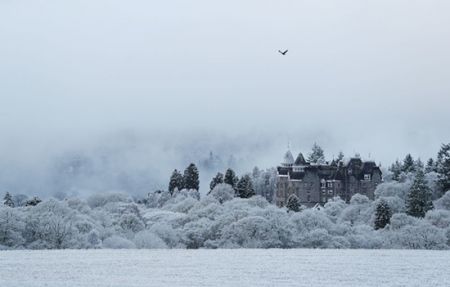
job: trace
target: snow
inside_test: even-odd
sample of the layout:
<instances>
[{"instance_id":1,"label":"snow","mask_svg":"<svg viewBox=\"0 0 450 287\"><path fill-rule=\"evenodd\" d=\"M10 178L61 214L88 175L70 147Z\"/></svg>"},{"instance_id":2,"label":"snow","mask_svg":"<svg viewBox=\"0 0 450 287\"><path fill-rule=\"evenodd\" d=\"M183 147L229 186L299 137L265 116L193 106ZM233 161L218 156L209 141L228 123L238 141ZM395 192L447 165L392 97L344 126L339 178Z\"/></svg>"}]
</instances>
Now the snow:
<instances>
[{"instance_id":1,"label":"snow","mask_svg":"<svg viewBox=\"0 0 450 287\"><path fill-rule=\"evenodd\" d=\"M0 251L0 286L48 287L57 286L121 287L126 286L335 286L447 286L450 281L450 251L410 250L330 250L308 249L231 249L225 250L46 250L32 251L28 250Z\"/></svg>"}]
</instances>

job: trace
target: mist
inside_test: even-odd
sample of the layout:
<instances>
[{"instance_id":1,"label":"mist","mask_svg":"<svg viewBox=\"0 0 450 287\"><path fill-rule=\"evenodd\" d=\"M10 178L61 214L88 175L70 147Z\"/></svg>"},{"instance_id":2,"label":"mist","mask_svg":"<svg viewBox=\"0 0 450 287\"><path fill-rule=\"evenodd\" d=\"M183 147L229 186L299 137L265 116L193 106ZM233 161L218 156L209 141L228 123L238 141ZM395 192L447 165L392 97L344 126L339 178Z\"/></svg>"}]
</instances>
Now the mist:
<instances>
[{"instance_id":1,"label":"mist","mask_svg":"<svg viewBox=\"0 0 450 287\"><path fill-rule=\"evenodd\" d=\"M307 154L314 141L324 147L328 160L342 150L348 157L357 153L385 166L408 153L425 160L436 155L441 143L449 142L450 102L450 22L448 1L312 1L228 1L224 4L205 1L80 1L7 1L0 4L0 192L52 195L59 192L85 194L95 191L123 190L140 195L158 188L166 188L171 171L175 168L183 170L191 161L200 164L212 154L220 158L220 164L210 169L200 169L202 190L206 189L212 174L227 167L231 155L237 172L249 172L254 165L263 168L278 165L289 142L292 152ZM74 163L79 163L79 170L65 170ZM286 57L277 53L277 49L289 49Z\"/></svg>"}]
</instances>

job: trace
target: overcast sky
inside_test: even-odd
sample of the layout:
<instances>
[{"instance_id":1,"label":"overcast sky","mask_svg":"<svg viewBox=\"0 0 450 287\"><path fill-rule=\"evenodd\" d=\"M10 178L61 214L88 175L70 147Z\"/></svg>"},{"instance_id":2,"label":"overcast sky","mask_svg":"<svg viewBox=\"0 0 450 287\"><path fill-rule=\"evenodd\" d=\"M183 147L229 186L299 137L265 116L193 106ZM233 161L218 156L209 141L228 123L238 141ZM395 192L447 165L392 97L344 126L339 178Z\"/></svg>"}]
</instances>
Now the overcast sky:
<instances>
[{"instance_id":1,"label":"overcast sky","mask_svg":"<svg viewBox=\"0 0 450 287\"><path fill-rule=\"evenodd\" d=\"M27 151L45 143L77 138L88 138L116 130L157 131L165 134L216 131L233 136L249 132L279 139L280 151L285 149L288 139L296 152L315 141L324 145L330 154L342 149L348 153L360 152L384 161L409 152L424 157L434 155L442 142L450 142L450 1L383 0L237 1L193 1L39 0L1 0L0 5L0 125L2 154L26 146ZM277 49L290 49L285 57L277 53Z\"/></svg>"}]
</instances>

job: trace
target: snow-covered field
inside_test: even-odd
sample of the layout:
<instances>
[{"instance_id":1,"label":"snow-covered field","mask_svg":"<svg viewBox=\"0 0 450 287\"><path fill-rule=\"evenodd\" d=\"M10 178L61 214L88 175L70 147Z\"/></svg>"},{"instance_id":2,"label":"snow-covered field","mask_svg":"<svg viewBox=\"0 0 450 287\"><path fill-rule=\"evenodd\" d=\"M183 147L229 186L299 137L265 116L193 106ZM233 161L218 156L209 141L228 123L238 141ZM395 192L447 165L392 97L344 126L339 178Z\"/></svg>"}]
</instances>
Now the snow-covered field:
<instances>
[{"instance_id":1,"label":"snow-covered field","mask_svg":"<svg viewBox=\"0 0 450 287\"><path fill-rule=\"evenodd\" d=\"M23 286L183 286L369 286L450 286L450 251L384 250L361 250L273 249L237 249L235 250L69 250L47 251L0 251L0 287Z\"/></svg>"}]
</instances>

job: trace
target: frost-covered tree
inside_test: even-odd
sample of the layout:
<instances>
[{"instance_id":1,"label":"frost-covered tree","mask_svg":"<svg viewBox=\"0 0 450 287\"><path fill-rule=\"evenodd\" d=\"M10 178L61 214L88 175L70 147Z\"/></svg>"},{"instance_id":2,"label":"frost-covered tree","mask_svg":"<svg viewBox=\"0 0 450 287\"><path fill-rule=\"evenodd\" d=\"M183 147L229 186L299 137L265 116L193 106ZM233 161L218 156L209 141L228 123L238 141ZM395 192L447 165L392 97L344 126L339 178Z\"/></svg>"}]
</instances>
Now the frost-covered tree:
<instances>
[{"instance_id":1,"label":"frost-covered tree","mask_svg":"<svg viewBox=\"0 0 450 287\"><path fill-rule=\"evenodd\" d=\"M423 163L419 157L415 162L414 165L415 163L415 170L420 170L424 171L425 169L425 167Z\"/></svg>"},{"instance_id":2,"label":"frost-covered tree","mask_svg":"<svg viewBox=\"0 0 450 287\"><path fill-rule=\"evenodd\" d=\"M33 198L26 201L25 206L35 206L42 202L43 201L39 198L35 196L34 198L33 196Z\"/></svg>"},{"instance_id":3,"label":"frost-covered tree","mask_svg":"<svg viewBox=\"0 0 450 287\"><path fill-rule=\"evenodd\" d=\"M390 223L390 219L392 215L392 213L389 205L386 200L382 199L380 199L376 207L375 219L374 223L375 229L382 229L387 225Z\"/></svg>"},{"instance_id":4,"label":"frost-covered tree","mask_svg":"<svg viewBox=\"0 0 450 287\"><path fill-rule=\"evenodd\" d=\"M344 154L341 150L338 154L337 158L337 162L339 162L343 160L344 158Z\"/></svg>"},{"instance_id":5,"label":"frost-covered tree","mask_svg":"<svg viewBox=\"0 0 450 287\"><path fill-rule=\"evenodd\" d=\"M244 175L239 181L236 186L237 195L241 198L249 198L256 194L254 190L252 181L249 175Z\"/></svg>"},{"instance_id":6,"label":"frost-covered tree","mask_svg":"<svg viewBox=\"0 0 450 287\"><path fill-rule=\"evenodd\" d=\"M193 163L192 163L185 169L183 178L184 184L184 188L190 190L199 190L199 183L200 185L199 178L199 173L197 168L195 164Z\"/></svg>"},{"instance_id":7,"label":"frost-covered tree","mask_svg":"<svg viewBox=\"0 0 450 287\"><path fill-rule=\"evenodd\" d=\"M6 192L5 196L4 197L4 205L7 206L11 207L12 209L15 206L11 195L9 192Z\"/></svg>"},{"instance_id":8,"label":"frost-covered tree","mask_svg":"<svg viewBox=\"0 0 450 287\"><path fill-rule=\"evenodd\" d=\"M388 170L392 172L392 179L398 181L399 181L400 177L401 172L402 174L402 168L403 170L402 164L398 161L400 160L396 160L391 166Z\"/></svg>"},{"instance_id":9,"label":"frost-covered tree","mask_svg":"<svg viewBox=\"0 0 450 287\"><path fill-rule=\"evenodd\" d=\"M291 211L295 212L299 212L300 210L300 203L299 198L295 195L293 194L289 196L286 206L288 210L288 212Z\"/></svg>"},{"instance_id":10,"label":"frost-covered tree","mask_svg":"<svg viewBox=\"0 0 450 287\"><path fill-rule=\"evenodd\" d=\"M230 168L228 168L225 173L224 179L224 183L231 185L234 188L236 188L236 186L239 180L234 171Z\"/></svg>"},{"instance_id":11,"label":"frost-covered tree","mask_svg":"<svg viewBox=\"0 0 450 287\"><path fill-rule=\"evenodd\" d=\"M402 172L408 173L411 172L415 172L416 170L416 166L413 157L410 155L412 154L407 154L404 159L403 162L402 168Z\"/></svg>"},{"instance_id":12,"label":"frost-covered tree","mask_svg":"<svg viewBox=\"0 0 450 287\"><path fill-rule=\"evenodd\" d=\"M214 198L219 201L220 204L222 204L226 201L232 200L235 196L235 192L233 188L228 184L221 183L221 184L216 185L213 189L213 190L207 195Z\"/></svg>"},{"instance_id":13,"label":"frost-covered tree","mask_svg":"<svg viewBox=\"0 0 450 287\"><path fill-rule=\"evenodd\" d=\"M436 208L449 210L450 212L450 190L446 192L441 198L436 201Z\"/></svg>"},{"instance_id":14,"label":"frost-covered tree","mask_svg":"<svg viewBox=\"0 0 450 287\"><path fill-rule=\"evenodd\" d=\"M314 143L311 153L309 153L308 157L308 161L311 163L321 164L325 163L324 151L323 150L317 143Z\"/></svg>"},{"instance_id":15,"label":"frost-covered tree","mask_svg":"<svg viewBox=\"0 0 450 287\"><path fill-rule=\"evenodd\" d=\"M438 183L440 187L442 192L446 192L446 191L450 190L450 143L448 144L443 144L439 152L438 153L436 164L436 170L438 174Z\"/></svg>"},{"instance_id":16,"label":"frost-covered tree","mask_svg":"<svg viewBox=\"0 0 450 287\"><path fill-rule=\"evenodd\" d=\"M176 188L177 189L179 190L183 189L183 175L176 169L175 169L172 174L170 178L168 190L172 195Z\"/></svg>"},{"instance_id":17,"label":"frost-covered tree","mask_svg":"<svg viewBox=\"0 0 450 287\"><path fill-rule=\"evenodd\" d=\"M427 162L425 169L426 174L427 173L434 172L436 171L436 166L434 161L433 158L430 158Z\"/></svg>"},{"instance_id":18,"label":"frost-covered tree","mask_svg":"<svg viewBox=\"0 0 450 287\"><path fill-rule=\"evenodd\" d=\"M24 225L23 218L21 218L21 213L16 209L0 207L0 250L2 245L11 248L17 247L21 247L25 241L22 236L24 229Z\"/></svg>"},{"instance_id":19,"label":"frost-covered tree","mask_svg":"<svg viewBox=\"0 0 450 287\"><path fill-rule=\"evenodd\" d=\"M264 171L260 170L257 174L253 173L252 178L253 185L256 194L264 197L267 201L272 202L273 200L276 189L277 173L276 168L271 168Z\"/></svg>"},{"instance_id":20,"label":"frost-covered tree","mask_svg":"<svg viewBox=\"0 0 450 287\"><path fill-rule=\"evenodd\" d=\"M431 199L431 192L428 186L424 176L423 172L419 170L416 174L414 181L410 189L409 193L407 197L406 206L407 214L416 217L424 217L427 211L432 209L433 205Z\"/></svg>"},{"instance_id":21,"label":"frost-covered tree","mask_svg":"<svg viewBox=\"0 0 450 287\"><path fill-rule=\"evenodd\" d=\"M218 185L218 184L222 184L224 181L224 175L222 173L218 172L215 177L214 177L210 183L210 193L214 188L214 187Z\"/></svg>"}]
</instances>

